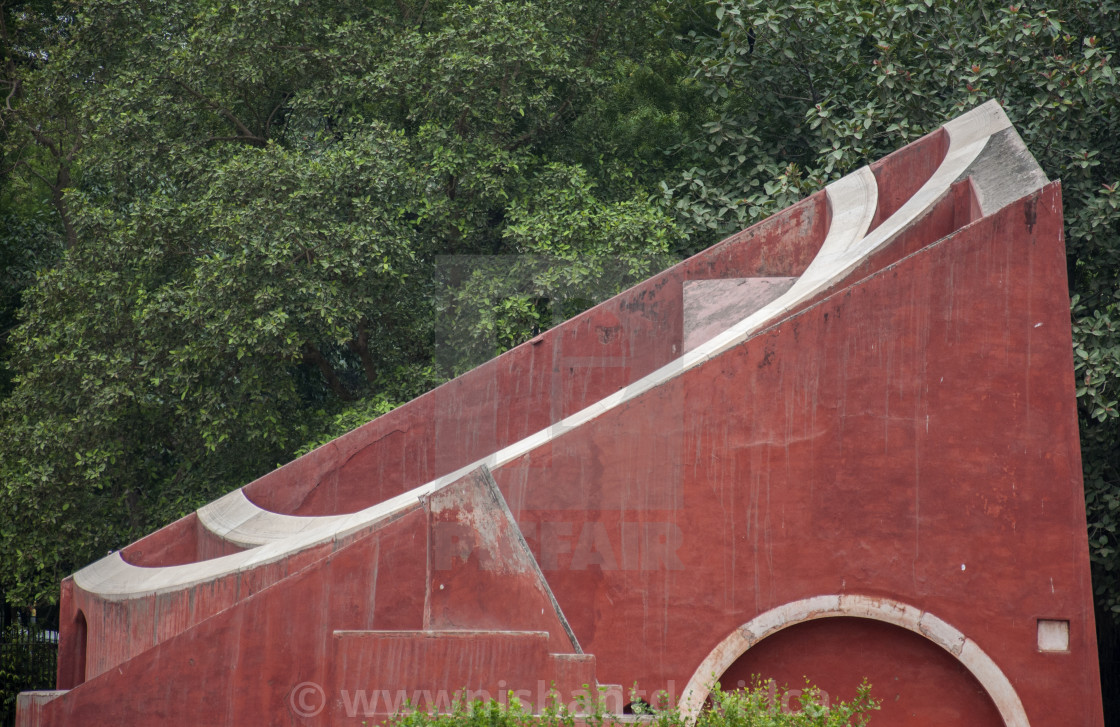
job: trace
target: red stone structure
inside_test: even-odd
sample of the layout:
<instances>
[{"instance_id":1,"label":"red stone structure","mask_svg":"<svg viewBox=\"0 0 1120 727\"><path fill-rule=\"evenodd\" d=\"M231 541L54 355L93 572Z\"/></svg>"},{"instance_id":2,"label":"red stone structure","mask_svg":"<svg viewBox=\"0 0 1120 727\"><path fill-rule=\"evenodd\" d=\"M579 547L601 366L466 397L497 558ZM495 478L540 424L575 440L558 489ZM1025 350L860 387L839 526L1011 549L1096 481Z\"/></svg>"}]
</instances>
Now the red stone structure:
<instances>
[{"instance_id":1,"label":"red stone structure","mask_svg":"<svg viewBox=\"0 0 1120 727\"><path fill-rule=\"evenodd\" d=\"M756 673L796 687L806 676L834 698L850 698L865 676L884 705L873 725L1102 725L1075 404L1060 185L1048 182L999 107L991 102L747 230L109 556L62 582L58 691L23 694L17 719L22 727L153 725L356 725L377 722L409 702L440 708L459 690L540 705L551 688L566 702L602 685L613 709L658 694L694 714L715 680L732 689Z\"/></svg>"}]
</instances>

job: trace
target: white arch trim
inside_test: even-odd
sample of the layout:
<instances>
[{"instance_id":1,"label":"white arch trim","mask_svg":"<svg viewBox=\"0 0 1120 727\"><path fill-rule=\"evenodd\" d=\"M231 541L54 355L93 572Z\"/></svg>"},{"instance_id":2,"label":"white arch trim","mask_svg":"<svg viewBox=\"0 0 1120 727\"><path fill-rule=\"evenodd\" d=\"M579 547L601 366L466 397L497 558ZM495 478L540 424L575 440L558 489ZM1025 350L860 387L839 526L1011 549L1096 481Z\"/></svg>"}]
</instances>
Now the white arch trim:
<instances>
[{"instance_id":1,"label":"white arch trim","mask_svg":"<svg viewBox=\"0 0 1120 727\"><path fill-rule=\"evenodd\" d=\"M717 645L693 673L678 704L681 713L693 721L699 714L714 682L744 653L763 639L791 626L816 619L832 617L858 617L890 623L925 637L950 653L979 681L993 701L1007 727L1029 727L1029 721L1019 697L1009 680L990 657L974 642L953 626L932 614L895 600L859 595L845 594L818 596L789 603L767 611L738 628Z\"/></svg>"}]
</instances>

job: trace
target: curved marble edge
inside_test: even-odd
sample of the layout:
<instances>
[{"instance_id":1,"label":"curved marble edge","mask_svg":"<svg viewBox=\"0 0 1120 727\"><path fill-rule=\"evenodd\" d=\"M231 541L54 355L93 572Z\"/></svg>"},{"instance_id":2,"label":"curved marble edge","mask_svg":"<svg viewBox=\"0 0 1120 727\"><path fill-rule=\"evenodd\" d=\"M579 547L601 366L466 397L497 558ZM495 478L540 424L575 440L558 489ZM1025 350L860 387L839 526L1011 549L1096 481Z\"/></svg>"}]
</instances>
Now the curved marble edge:
<instances>
[{"instance_id":1,"label":"curved marble edge","mask_svg":"<svg viewBox=\"0 0 1120 727\"><path fill-rule=\"evenodd\" d=\"M247 571L276 562L290 555L321 544L340 541L360 531L374 528L411 508L419 507L419 499L435 488L429 484L401 494L356 513L318 518L280 517L315 521L297 533L247 550L208 560L174 566L144 567L131 564L123 559L119 551L109 555L73 574L75 584L85 592L110 601L126 600L177 591L225 576Z\"/></svg>"},{"instance_id":2,"label":"curved marble edge","mask_svg":"<svg viewBox=\"0 0 1120 727\"><path fill-rule=\"evenodd\" d=\"M482 466L496 468L701 364L737 346L766 325L817 294L840 282L854 269L937 202L956 180L963 178L993 135L1012 126L1001 107L993 100L943 125L950 138L945 158L927 182L888 219L871 232L867 232L877 207L877 183L869 167L862 168L825 187L832 212L829 231L819 252L796 283L787 292L758 311L679 358L584 409L489 456L362 511L346 515L307 517L269 512L252 503L239 489L198 510L200 521L212 533L251 550L196 563L161 567L145 567L129 564L116 552L74 574L75 583L86 592L114 601L177 590L235 572L258 567L304 549L372 526L416 504L419 499Z\"/></svg>"},{"instance_id":3,"label":"curved marble edge","mask_svg":"<svg viewBox=\"0 0 1120 727\"><path fill-rule=\"evenodd\" d=\"M340 516L299 516L280 514L265 510L251 502L245 495L242 489L237 489L199 509L197 515L200 523L211 533L222 539L244 548L256 547L334 522L339 522Z\"/></svg>"}]
</instances>

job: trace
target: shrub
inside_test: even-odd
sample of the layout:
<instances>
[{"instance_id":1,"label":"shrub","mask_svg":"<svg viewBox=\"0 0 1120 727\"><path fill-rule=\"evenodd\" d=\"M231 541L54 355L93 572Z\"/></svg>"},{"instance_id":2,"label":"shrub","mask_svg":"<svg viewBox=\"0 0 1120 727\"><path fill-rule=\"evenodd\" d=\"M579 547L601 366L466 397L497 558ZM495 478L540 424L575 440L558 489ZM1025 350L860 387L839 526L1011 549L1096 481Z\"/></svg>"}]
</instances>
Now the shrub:
<instances>
[{"instance_id":1,"label":"shrub","mask_svg":"<svg viewBox=\"0 0 1120 727\"><path fill-rule=\"evenodd\" d=\"M879 710L879 702L870 697L871 686L864 681L853 700L830 703L829 695L807 681L802 689L778 688L773 681L756 680L752 686L742 689L724 691L718 683L713 687L707 707L694 722L674 707L659 708L642 702L634 702L634 711L640 721L650 727L837 727L869 724L871 712ZM509 702L455 700L448 712L405 711L387 723L395 727L573 727L578 723L591 727L615 727L621 724L620 716L604 712L604 700L586 700L577 715L556 697L538 716L533 714L511 693Z\"/></svg>"}]
</instances>

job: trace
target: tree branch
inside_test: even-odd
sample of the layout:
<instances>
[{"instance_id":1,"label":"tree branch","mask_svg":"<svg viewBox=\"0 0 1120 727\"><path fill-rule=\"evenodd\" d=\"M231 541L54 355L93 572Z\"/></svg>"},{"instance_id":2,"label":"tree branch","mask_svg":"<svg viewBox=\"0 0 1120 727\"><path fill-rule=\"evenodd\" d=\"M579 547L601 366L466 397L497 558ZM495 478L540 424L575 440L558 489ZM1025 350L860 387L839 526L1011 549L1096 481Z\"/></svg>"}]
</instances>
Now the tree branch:
<instances>
[{"instance_id":1,"label":"tree branch","mask_svg":"<svg viewBox=\"0 0 1120 727\"><path fill-rule=\"evenodd\" d=\"M5 3L0 1L0 41L3 45L3 50L5 57L5 70L8 76L5 82L10 84L11 88L5 100L5 111L9 112L13 110L11 105L12 99L18 97L21 87L21 81L17 76L17 67L11 51L12 45L5 19Z\"/></svg>"},{"instance_id":2,"label":"tree branch","mask_svg":"<svg viewBox=\"0 0 1120 727\"><path fill-rule=\"evenodd\" d=\"M241 140L254 146L263 147L267 144L267 139L253 133L240 119L227 108L219 103L212 100L186 83L178 79L164 76L164 78L179 86L189 94L230 121L241 134L230 140Z\"/></svg>"},{"instance_id":3,"label":"tree branch","mask_svg":"<svg viewBox=\"0 0 1120 727\"><path fill-rule=\"evenodd\" d=\"M371 384L375 383L377 376L377 371L375 363L368 346L369 338L369 330L364 320L358 324L358 334L356 338L351 340L348 344L352 352L359 356L366 379Z\"/></svg>"},{"instance_id":4,"label":"tree branch","mask_svg":"<svg viewBox=\"0 0 1120 727\"><path fill-rule=\"evenodd\" d=\"M28 168L32 174L41 180L51 193L51 202L58 213L64 228L67 249L73 249L77 244L77 234L67 206L65 201L64 190L71 185L70 165L81 146L81 137L76 139L64 157L62 153L60 144L55 142L37 129L31 128L30 130L37 143L48 149L49 153L57 160L58 168L54 182L50 181L28 164Z\"/></svg>"},{"instance_id":5,"label":"tree branch","mask_svg":"<svg viewBox=\"0 0 1120 727\"><path fill-rule=\"evenodd\" d=\"M565 113L573 100L569 96L553 113L545 123L535 128L527 130L517 137L506 147L506 151L512 151L517 149L527 142L532 140L537 134L547 130Z\"/></svg>"},{"instance_id":6,"label":"tree branch","mask_svg":"<svg viewBox=\"0 0 1120 727\"><path fill-rule=\"evenodd\" d=\"M52 197L52 203L56 208L64 227L67 249L73 250L77 245L77 235L64 195L64 191L71 183L69 168L69 163L60 163L55 186L51 187Z\"/></svg>"},{"instance_id":7,"label":"tree branch","mask_svg":"<svg viewBox=\"0 0 1120 727\"><path fill-rule=\"evenodd\" d=\"M258 137L246 137L242 135L229 135L231 136L210 137L206 139L204 143L211 144L226 141L233 141L244 142L254 146L262 147L264 145L257 143Z\"/></svg>"},{"instance_id":8,"label":"tree branch","mask_svg":"<svg viewBox=\"0 0 1120 727\"><path fill-rule=\"evenodd\" d=\"M304 361L317 367L333 393L344 401L351 401L355 398L343 385L330 363L316 347L310 343L305 343L302 348Z\"/></svg>"},{"instance_id":9,"label":"tree branch","mask_svg":"<svg viewBox=\"0 0 1120 727\"><path fill-rule=\"evenodd\" d=\"M265 136L268 137L271 129L274 117L291 97L291 93L282 93L280 100L272 110L266 120L264 125L265 131Z\"/></svg>"}]
</instances>

